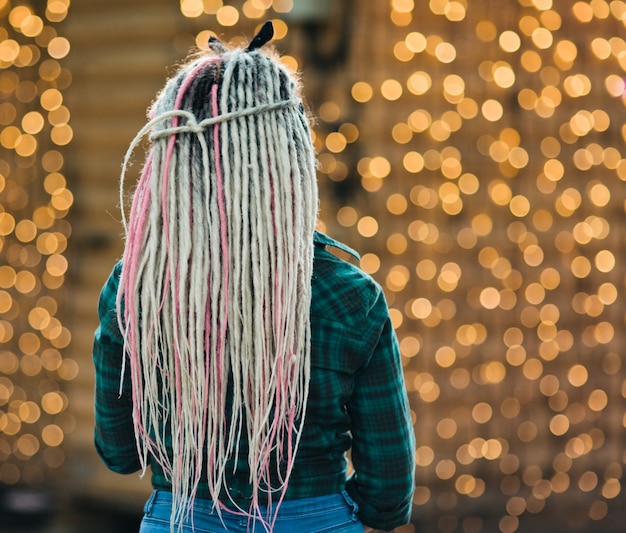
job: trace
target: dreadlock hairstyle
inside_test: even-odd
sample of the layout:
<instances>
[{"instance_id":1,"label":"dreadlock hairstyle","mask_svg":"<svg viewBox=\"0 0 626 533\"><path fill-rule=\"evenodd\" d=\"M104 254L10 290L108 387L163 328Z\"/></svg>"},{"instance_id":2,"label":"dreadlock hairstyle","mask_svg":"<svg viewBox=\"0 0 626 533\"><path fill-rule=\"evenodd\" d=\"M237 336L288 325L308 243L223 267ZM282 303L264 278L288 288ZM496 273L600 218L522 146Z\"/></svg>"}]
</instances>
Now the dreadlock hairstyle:
<instances>
[{"instance_id":1,"label":"dreadlock hairstyle","mask_svg":"<svg viewBox=\"0 0 626 533\"><path fill-rule=\"evenodd\" d=\"M133 414L137 446L144 471L151 458L158 463L173 486L172 529L186 517L205 472L208 490L219 511L230 497L226 481L240 452L246 454L253 500L250 509L238 509L247 516L259 516L261 502L280 504L285 494L303 426L309 385L310 345L309 315L313 253L313 236L318 211L315 156L307 115L301 101L298 82L272 54L258 50L270 37L267 24L247 49L229 49L214 39L211 43L212 52L193 58L166 84L149 111L149 120L130 144L122 169L120 193L123 202L124 176L133 152L146 135L152 141L132 200L128 220L121 214L126 236L118 299L118 318L124 337L124 371L131 375ZM239 450L242 434L247 437L248 450Z\"/></svg>"}]
</instances>

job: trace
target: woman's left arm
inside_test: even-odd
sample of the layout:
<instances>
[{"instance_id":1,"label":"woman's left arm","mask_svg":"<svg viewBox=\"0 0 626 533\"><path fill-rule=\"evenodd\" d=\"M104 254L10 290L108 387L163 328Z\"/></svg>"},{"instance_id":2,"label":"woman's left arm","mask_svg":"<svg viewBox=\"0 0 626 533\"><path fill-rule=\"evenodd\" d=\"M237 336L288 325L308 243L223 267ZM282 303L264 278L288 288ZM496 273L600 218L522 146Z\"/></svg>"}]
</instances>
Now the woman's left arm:
<instances>
[{"instance_id":1,"label":"woman's left arm","mask_svg":"<svg viewBox=\"0 0 626 533\"><path fill-rule=\"evenodd\" d=\"M94 441L97 452L106 466L117 473L128 474L136 471L141 468L137 451L132 416L132 405L129 387L124 387L120 396L120 383L124 353L123 340L117 321L116 303L121 263L117 263L101 292L98 307L100 323L95 333L93 348L93 358L95 370L95 422Z\"/></svg>"}]
</instances>

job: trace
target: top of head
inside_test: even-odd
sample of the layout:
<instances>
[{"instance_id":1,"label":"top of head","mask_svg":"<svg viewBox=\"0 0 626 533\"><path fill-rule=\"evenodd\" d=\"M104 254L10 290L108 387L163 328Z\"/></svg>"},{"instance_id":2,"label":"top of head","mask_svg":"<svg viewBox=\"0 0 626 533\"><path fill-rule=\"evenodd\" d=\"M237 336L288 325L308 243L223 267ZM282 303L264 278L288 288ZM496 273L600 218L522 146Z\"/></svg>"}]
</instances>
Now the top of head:
<instances>
[{"instance_id":1,"label":"top of head","mask_svg":"<svg viewBox=\"0 0 626 533\"><path fill-rule=\"evenodd\" d=\"M282 63L274 50L259 50L273 35L271 23L267 22L246 48L229 48L213 37L209 42L210 51L195 56L181 68L175 76L169 80L149 112L151 118L168 111L177 110L186 110L193 114L198 121L214 115L207 108L213 91L217 91L220 114L231 113L241 110L282 102L300 103L300 87L297 77ZM301 107L294 105L286 107Z\"/></svg>"},{"instance_id":2,"label":"top of head","mask_svg":"<svg viewBox=\"0 0 626 533\"><path fill-rule=\"evenodd\" d=\"M211 50L194 56L167 82L150 109L149 120L134 138L125 156L120 183L120 202L123 202L123 187L124 175L134 150L145 135L154 142L148 155L153 175L177 174L181 169L201 178L196 183L213 182L214 175L221 174L225 183L248 182L244 171L252 169L277 183L296 183L307 190L312 197L316 197L315 168L315 151L307 113L299 95L298 79L280 61L276 53L252 47L229 48L220 44L211 46ZM293 178L306 175L306 180ZM121 220L126 228L125 217Z\"/></svg>"}]
</instances>

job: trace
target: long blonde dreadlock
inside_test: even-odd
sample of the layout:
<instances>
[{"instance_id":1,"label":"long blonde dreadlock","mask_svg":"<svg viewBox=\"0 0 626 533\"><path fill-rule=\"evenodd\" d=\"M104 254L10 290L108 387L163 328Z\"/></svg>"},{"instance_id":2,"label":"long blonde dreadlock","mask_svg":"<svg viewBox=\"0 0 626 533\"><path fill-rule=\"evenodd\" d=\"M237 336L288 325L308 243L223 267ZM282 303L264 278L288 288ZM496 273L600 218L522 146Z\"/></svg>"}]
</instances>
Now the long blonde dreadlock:
<instances>
[{"instance_id":1,"label":"long blonde dreadlock","mask_svg":"<svg viewBox=\"0 0 626 533\"><path fill-rule=\"evenodd\" d=\"M128 221L123 217L126 239L118 300L119 317L132 384L133 416L138 448L144 470L152 457L171 481L173 499L172 528L186 517L204 471L207 475L208 491L220 509L226 493L227 462L237 457L242 433L247 439L252 505L244 513L258 517L262 492L268 503L283 501L303 425L309 385L310 335L309 315L313 253L313 236L317 214L315 159L307 116L299 97L299 84L274 56L257 50L258 46L231 50L214 43L213 52L193 59L168 81L149 112L149 121L131 143L124 162L120 190L123 201L124 175L135 148L147 134L152 142L133 198Z\"/></svg>"}]
</instances>

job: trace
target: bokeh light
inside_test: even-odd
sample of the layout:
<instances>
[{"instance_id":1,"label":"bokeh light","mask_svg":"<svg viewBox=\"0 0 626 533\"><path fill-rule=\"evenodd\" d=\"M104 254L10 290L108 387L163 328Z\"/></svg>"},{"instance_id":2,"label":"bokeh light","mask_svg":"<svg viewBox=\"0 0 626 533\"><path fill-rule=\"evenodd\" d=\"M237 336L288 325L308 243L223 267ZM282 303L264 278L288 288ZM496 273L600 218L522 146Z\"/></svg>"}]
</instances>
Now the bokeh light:
<instances>
[{"instance_id":1,"label":"bokeh light","mask_svg":"<svg viewBox=\"0 0 626 533\"><path fill-rule=\"evenodd\" d=\"M532 516L557 516L562 527L594 527L615 512L626 455L621 452L626 422L622 407L626 391L619 354L626 317L619 298L624 286L621 226L625 211L626 163L624 156L626 85L624 81L626 5L622 0L560 3L549 0L518 0L510 10L494 2L393 0L370 5L358 18L361 27L380 27L386 19L385 34L373 55L368 31L353 34L345 65L320 67L324 83L311 89L310 98L319 117L314 136L320 153L321 227L362 251L361 268L382 282L400 342L417 438L415 512L442 532L521 532ZM245 2L242 14L249 18L287 13L277 1ZM295 60L314 80L316 66L304 56ZM291 23L284 45L298 41L298 24ZM482 497L490 513L473 512ZM577 503L568 508L563 499Z\"/></svg>"},{"instance_id":2,"label":"bokeh light","mask_svg":"<svg viewBox=\"0 0 626 533\"><path fill-rule=\"evenodd\" d=\"M557 529L602 530L606 520L620 515L624 462L626 380L623 376L625 257L621 225L626 211L626 76L626 3L622 0L518 0L505 7L498 1L447 0L368 2L340 13L343 2L297 2L293 0L180 0L181 19L195 32L184 41L205 49L209 34L249 37L265 19L275 20L276 43L290 69L303 69L308 100L316 117L314 139L320 160L321 227L361 252L359 266L383 285L399 340L417 441L414 513L441 533L517 532L536 519L556 520ZM63 447L72 425L65 385L78 377L79 363L66 352L72 338L62 311L62 292L71 266L66 255L71 228L67 219L75 199L66 175L67 150L75 138L65 94L72 77L63 64L73 48L59 24L68 16L70 0L48 0L31 5L0 1L0 247L0 484L36 483L65 462ZM342 41L341 17L348 17L353 31ZM303 5L332 8L330 14L307 13Z\"/></svg>"},{"instance_id":3,"label":"bokeh light","mask_svg":"<svg viewBox=\"0 0 626 533\"><path fill-rule=\"evenodd\" d=\"M40 485L49 481L53 472L65 463L65 454L61 445L72 424L63 382L76 378L76 366L63 353L71 341L71 335L58 316L68 264L65 254L70 227L65 218L74 201L63 173L65 157L58 147L65 147L72 139L69 110L63 104L63 94L71 78L61 62L71 51L69 39L57 34L56 25L67 17L69 0L50 0L36 5L40 12L29 6L0 1L0 142L3 148L0 158L0 246L2 253L0 272L0 454L0 483L4 485Z\"/></svg>"}]
</instances>

